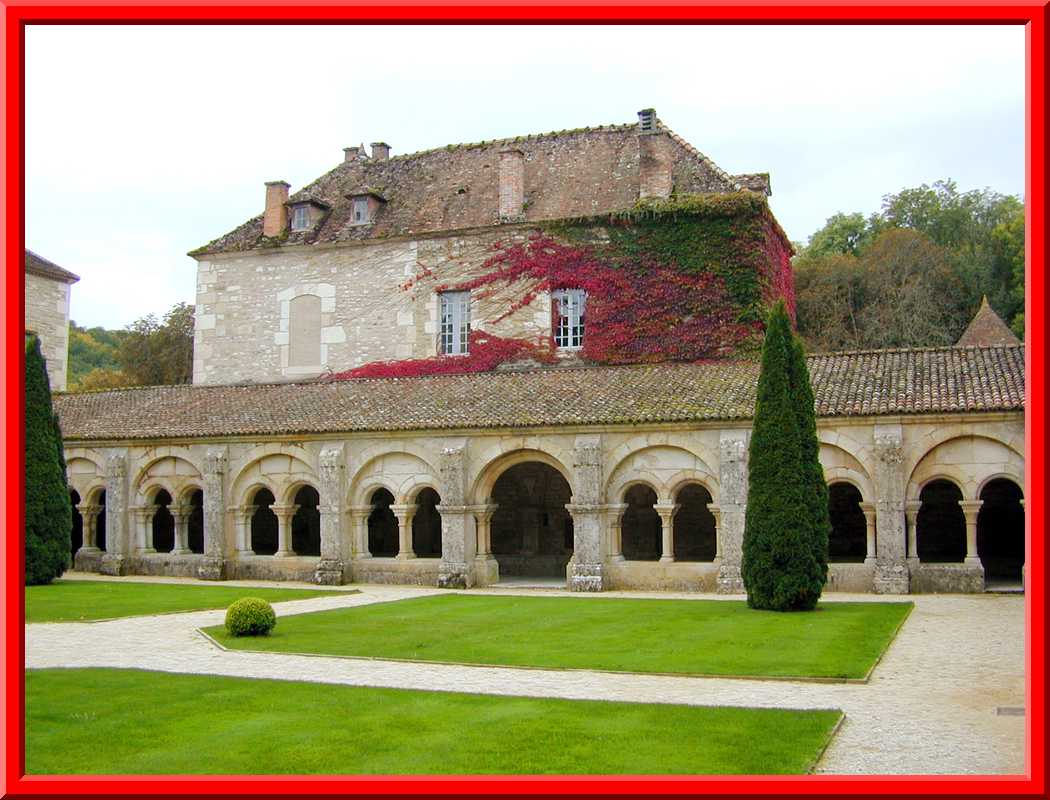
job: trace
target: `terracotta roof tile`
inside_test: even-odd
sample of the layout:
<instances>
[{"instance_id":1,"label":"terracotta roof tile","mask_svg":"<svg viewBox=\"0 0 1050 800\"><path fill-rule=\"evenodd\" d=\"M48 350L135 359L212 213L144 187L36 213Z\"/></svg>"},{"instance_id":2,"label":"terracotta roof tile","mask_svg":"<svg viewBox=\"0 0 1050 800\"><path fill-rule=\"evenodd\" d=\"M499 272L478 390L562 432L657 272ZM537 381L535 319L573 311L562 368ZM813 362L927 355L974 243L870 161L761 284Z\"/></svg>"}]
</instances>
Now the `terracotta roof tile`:
<instances>
[{"instance_id":1,"label":"terracotta roof tile","mask_svg":"<svg viewBox=\"0 0 1050 800\"><path fill-rule=\"evenodd\" d=\"M748 420L752 416L759 364L739 361L621 367L551 368L530 371L304 383L209 386L169 386L55 395L55 406L65 438L76 440L155 439L185 437L554 426ZM871 351L818 355L809 358L818 415L828 417L1024 409L1024 346L993 347Z\"/></svg>"},{"instance_id":2,"label":"terracotta roof tile","mask_svg":"<svg viewBox=\"0 0 1050 800\"><path fill-rule=\"evenodd\" d=\"M24 265L25 271L71 284L79 281L80 277L27 249L24 252Z\"/></svg>"},{"instance_id":3,"label":"terracotta roof tile","mask_svg":"<svg viewBox=\"0 0 1050 800\"><path fill-rule=\"evenodd\" d=\"M957 346L1008 345L1021 343L998 314L992 309L985 295L978 311L958 341Z\"/></svg>"}]
</instances>

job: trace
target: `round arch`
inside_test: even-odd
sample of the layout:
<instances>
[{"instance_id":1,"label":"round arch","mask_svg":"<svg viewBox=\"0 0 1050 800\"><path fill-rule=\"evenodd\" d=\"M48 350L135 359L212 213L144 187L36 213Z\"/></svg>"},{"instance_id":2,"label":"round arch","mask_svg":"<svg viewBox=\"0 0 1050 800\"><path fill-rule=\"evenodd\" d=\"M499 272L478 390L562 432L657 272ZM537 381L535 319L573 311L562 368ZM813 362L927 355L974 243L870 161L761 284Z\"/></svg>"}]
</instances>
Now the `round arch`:
<instances>
[{"instance_id":1,"label":"round arch","mask_svg":"<svg viewBox=\"0 0 1050 800\"><path fill-rule=\"evenodd\" d=\"M421 490L428 487L440 493L441 489L435 471L429 462L410 448L396 448L376 452L377 448L373 448L373 453L355 472L349 482L347 495L349 506L368 506L371 494L378 488L383 487L392 494L398 504L406 503Z\"/></svg>"},{"instance_id":2,"label":"round arch","mask_svg":"<svg viewBox=\"0 0 1050 800\"><path fill-rule=\"evenodd\" d=\"M482 467L474 481L468 497L473 498L473 504L485 504L490 502L493 487L502 474L512 467L527 462L538 462L552 468L562 475L570 489L574 493L572 474L558 458L542 450L524 448L503 453L495 457Z\"/></svg>"}]
</instances>

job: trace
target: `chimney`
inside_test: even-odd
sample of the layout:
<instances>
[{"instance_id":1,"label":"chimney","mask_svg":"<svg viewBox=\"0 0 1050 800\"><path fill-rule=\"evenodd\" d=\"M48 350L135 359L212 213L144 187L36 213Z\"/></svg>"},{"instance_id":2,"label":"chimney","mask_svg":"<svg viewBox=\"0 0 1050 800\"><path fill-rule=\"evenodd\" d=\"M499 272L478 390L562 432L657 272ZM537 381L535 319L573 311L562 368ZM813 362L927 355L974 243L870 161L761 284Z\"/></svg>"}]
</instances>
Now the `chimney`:
<instances>
[{"instance_id":1,"label":"chimney","mask_svg":"<svg viewBox=\"0 0 1050 800\"><path fill-rule=\"evenodd\" d=\"M343 149L345 158L345 162L350 162L359 160L361 152L361 148L357 146L347 147Z\"/></svg>"},{"instance_id":2,"label":"chimney","mask_svg":"<svg viewBox=\"0 0 1050 800\"><path fill-rule=\"evenodd\" d=\"M639 156L639 198L666 198L670 196L673 187L672 172L673 157L667 135L658 129L655 109L644 109L638 112L639 123L638 128Z\"/></svg>"},{"instance_id":3,"label":"chimney","mask_svg":"<svg viewBox=\"0 0 1050 800\"><path fill-rule=\"evenodd\" d=\"M263 234L267 237L273 237L281 235L284 231L287 223L287 212L285 204L288 200L290 184L283 181L266 182L266 195L263 228Z\"/></svg>"},{"instance_id":4,"label":"chimney","mask_svg":"<svg viewBox=\"0 0 1050 800\"><path fill-rule=\"evenodd\" d=\"M519 219L522 215L524 210L524 155L521 150L514 148L504 148L499 155L499 216L501 220L512 221Z\"/></svg>"},{"instance_id":5,"label":"chimney","mask_svg":"<svg viewBox=\"0 0 1050 800\"><path fill-rule=\"evenodd\" d=\"M374 161L383 161L388 160L390 151L390 146L383 142L373 142L371 145L372 149L371 156Z\"/></svg>"}]
</instances>

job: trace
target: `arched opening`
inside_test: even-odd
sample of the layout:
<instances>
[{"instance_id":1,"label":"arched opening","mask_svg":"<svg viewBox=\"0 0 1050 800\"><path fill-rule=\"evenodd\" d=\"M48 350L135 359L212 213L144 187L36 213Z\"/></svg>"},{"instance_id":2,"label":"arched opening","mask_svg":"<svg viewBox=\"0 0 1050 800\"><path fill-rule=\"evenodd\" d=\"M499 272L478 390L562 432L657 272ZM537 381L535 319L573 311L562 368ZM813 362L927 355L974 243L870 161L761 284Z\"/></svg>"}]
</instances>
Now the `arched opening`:
<instances>
[{"instance_id":1,"label":"arched opening","mask_svg":"<svg viewBox=\"0 0 1050 800\"><path fill-rule=\"evenodd\" d=\"M313 556L320 556L320 534L319 493L311 486L305 485L296 492L293 501L298 507L291 521L291 531L292 549L296 555Z\"/></svg>"},{"instance_id":2,"label":"arched opening","mask_svg":"<svg viewBox=\"0 0 1050 800\"><path fill-rule=\"evenodd\" d=\"M711 494L704 485L692 483L685 486L678 492L675 501L679 507L673 519L673 544L675 561L696 561L709 562L714 560L716 553L716 522L713 514L708 507L712 500Z\"/></svg>"},{"instance_id":3,"label":"arched opening","mask_svg":"<svg viewBox=\"0 0 1050 800\"><path fill-rule=\"evenodd\" d=\"M639 561L658 561L662 554L662 528L660 516L653 506L658 502L656 492L646 484L636 484L628 489L624 496L624 502L627 506L622 517L621 530L622 553L626 560Z\"/></svg>"},{"instance_id":4,"label":"arched opening","mask_svg":"<svg viewBox=\"0 0 1050 800\"><path fill-rule=\"evenodd\" d=\"M158 552L171 552L174 548L175 541L174 518L169 510L172 500L170 493L164 489L159 489L154 496L153 503L156 507L152 520L152 547Z\"/></svg>"},{"instance_id":5,"label":"arched opening","mask_svg":"<svg viewBox=\"0 0 1050 800\"><path fill-rule=\"evenodd\" d=\"M390 507L394 502L394 496L386 488L379 488L372 495L370 502L372 509L368 518L368 545L371 555L375 557L392 557L397 555L399 550L399 528L398 521Z\"/></svg>"},{"instance_id":6,"label":"arched opening","mask_svg":"<svg viewBox=\"0 0 1050 800\"><path fill-rule=\"evenodd\" d=\"M412 534L413 550L417 557L424 558L437 558L441 556L441 516L436 507L440 502L440 497L436 491L428 487L420 491L416 498L416 508L412 521Z\"/></svg>"},{"instance_id":7,"label":"arched opening","mask_svg":"<svg viewBox=\"0 0 1050 800\"><path fill-rule=\"evenodd\" d=\"M74 557L79 549L83 546L83 536L84 532L82 515L77 507L81 501L79 493L75 490L70 490L71 512L71 556Z\"/></svg>"},{"instance_id":8,"label":"arched opening","mask_svg":"<svg viewBox=\"0 0 1050 800\"><path fill-rule=\"evenodd\" d=\"M828 487L829 511L832 529L828 543L828 561L834 563L863 563L867 555L867 527L865 515L861 509L862 495L856 487L847 482L834 482Z\"/></svg>"},{"instance_id":9,"label":"arched opening","mask_svg":"<svg viewBox=\"0 0 1050 800\"><path fill-rule=\"evenodd\" d=\"M101 507L95 522L95 546L102 551L106 551L106 493L104 489L99 493L95 503Z\"/></svg>"},{"instance_id":10,"label":"arched opening","mask_svg":"<svg viewBox=\"0 0 1050 800\"><path fill-rule=\"evenodd\" d=\"M204 550L203 523L203 491L198 489L192 492L189 498L190 511L187 523L187 547L194 553L202 554Z\"/></svg>"},{"instance_id":11,"label":"arched opening","mask_svg":"<svg viewBox=\"0 0 1050 800\"><path fill-rule=\"evenodd\" d=\"M951 481L939 479L926 484L920 494L921 505L917 517L917 534L916 538L917 552L920 561L936 563L962 562L966 555L966 529L965 516L958 502L963 499L961 490Z\"/></svg>"},{"instance_id":12,"label":"arched opening","mask_svg":"<svg viewBox=\"0 0 1050 800\"><path fill-rule=\"evenodd\" d=\"M1010 583L1021 583L1025 555L1024 507L1020 504L1023 497L1022 490L1011 479L997 478L987 483L979 494L983 503L978 514L977 527L977 547L985 572L986 580Z\"/></svg>"},{"instance_id":13,"label":"arched opening","mask_svg":"<svg viewBox=\"0 0 1050 800\"><path fill-rule=\"evenodd\" d=\"M277 552L278 544L278 520L271 507L275 501L274 495L269 489L261 488L255 492L251 504L257 507L252 516L250 526L251 549L256 555L272 555Z\"/></svg>"},{"instance_id":14,"label":"arched opening","mask_svg":"<svg viewBox=\"0 0 1050 800\"><path fill-rule=\"evenodd\" d=\"M492 502L498 506L491 520L491 550L498 563L500 577L565 577L567 564L573 553L574 537L572 518L565 506L571 501L571 488L564 476L554 467L538 461L530 461L513 465L503 472L496 481L491 492Z\"/></svg>"}]
</instances>

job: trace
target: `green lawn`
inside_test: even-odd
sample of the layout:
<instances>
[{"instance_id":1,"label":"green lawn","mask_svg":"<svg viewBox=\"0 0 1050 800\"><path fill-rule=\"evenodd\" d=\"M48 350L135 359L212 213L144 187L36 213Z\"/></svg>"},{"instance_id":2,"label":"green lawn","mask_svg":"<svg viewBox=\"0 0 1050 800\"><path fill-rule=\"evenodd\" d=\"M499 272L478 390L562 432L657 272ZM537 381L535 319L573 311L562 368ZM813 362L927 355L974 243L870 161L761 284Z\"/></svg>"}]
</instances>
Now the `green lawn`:
<instances>
[{"instance_id":1,"label":"green lawn","mask_svg":"<svg viewBox=\"0 0 1050 800\"><path fill-rule=\"evenodd\" d=\"M841 711L799 711L560 700L385 689L107 669L52 669L26 671L26 771L37 774L69 773L428 774L576 774L712 774L801 773L808 772L828 742Z\"/></svg>"},{"instance_id":2,"label":"green lawn","mask_svg":"<svg viewBox=\"0 0 1050 800\"><path fill-rule=\"evenodd\" d=\"M276 602L336 594L340 592L305 589L277 589L246 587L186 585L124 581L59 580L49 585L27 587L25 591L25 622L55 622L106 619L139 615L223 608L242 597L253 596Z\"/></svg>"},{"instance_id":3,"label":"green lawn","mask_svg":"<svg viewBox=\"0 0 1050 800\"><path fill-rule=\"evenodd\" d=\"M582 597L488 597L473 595L447 594L281 618L270 637L233 639L220 627L205 630L227 648L500 665L717 675L846 678L863 678L884 651L911 608L911 603L823 602L815 612L778 613L748 609L744 602L703 600L654 600Z\"/></svg>"}]
</instances>

